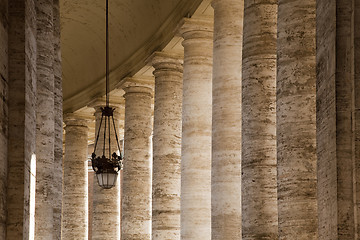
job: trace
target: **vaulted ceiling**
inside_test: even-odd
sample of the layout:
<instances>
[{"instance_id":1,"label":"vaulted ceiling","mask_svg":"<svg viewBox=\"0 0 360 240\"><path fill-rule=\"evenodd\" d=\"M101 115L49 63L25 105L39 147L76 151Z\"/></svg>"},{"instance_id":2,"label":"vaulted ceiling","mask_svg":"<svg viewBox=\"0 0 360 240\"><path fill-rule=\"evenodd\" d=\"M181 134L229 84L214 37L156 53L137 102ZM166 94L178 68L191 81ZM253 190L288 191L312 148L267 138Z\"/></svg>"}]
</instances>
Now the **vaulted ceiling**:
<instances>
[{"instance_id":1,"label":"vaulted ceiling","mask_svg":"<svg viewBox=\"0 0 360 240\"><path fill-rule=\"evenodd\" d=\"M203 0L109 0L110 61L110 84L112 88L124 77L131 76L141 69L146 64L146 60L155 50L162 50L174 36L176 27L182 18L186 16L192 16ZM62 56L64 111L73 111L85 106L91 99L103 95L105 91L104 77L105 73L105 0L60 0L61 8L61 40Z\"/></svg>"}]
</instances>

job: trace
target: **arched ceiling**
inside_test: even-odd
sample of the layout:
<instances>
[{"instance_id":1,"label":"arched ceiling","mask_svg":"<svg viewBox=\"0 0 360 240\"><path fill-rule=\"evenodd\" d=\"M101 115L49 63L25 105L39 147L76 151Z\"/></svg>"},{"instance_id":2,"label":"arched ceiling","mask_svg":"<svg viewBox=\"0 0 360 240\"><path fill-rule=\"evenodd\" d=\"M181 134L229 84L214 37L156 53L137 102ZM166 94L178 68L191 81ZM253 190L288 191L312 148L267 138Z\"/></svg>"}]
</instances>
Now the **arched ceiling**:
<instances>
[{"instance_id":1,"label":"arched ceiling","mask_svg":"<svg viewBox=\"0 0 360 240\"><path fill-rule=\"evenodd\" d=\"M145 61L154 51L162 49L171 39L174 35L176 26L183 17L192 15L202 0L109 0L110 61L110 68L112 73L110 79L110 85L113 86L124 77L133 75L145 65ZM105 91L104 77L105 73L105 0L60 0L61 22L61 38L63 81L64 111L72 111L84 106L88 102L95 97L103 95Z\"/></svg>"}]
</instances>

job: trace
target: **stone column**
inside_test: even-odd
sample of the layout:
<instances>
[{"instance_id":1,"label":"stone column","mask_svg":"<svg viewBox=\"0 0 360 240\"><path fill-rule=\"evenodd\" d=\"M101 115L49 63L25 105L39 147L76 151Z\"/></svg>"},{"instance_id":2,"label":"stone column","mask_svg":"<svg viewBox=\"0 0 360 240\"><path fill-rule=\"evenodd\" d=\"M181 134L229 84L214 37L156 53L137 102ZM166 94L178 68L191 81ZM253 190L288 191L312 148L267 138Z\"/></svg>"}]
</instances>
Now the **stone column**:
<instances>
[{"instance_id":1,"label":"stone column","mask_svg":"<svg viewBox=\"0 0 360 240\"><path fill-rule=\"evenodd\" d=\"M152 240L180 239L180 202L181 170L180 166L181 154L181 127L182 97L182 57L167 53L157 52L154 56L152 63L155 69L153 73L155 77L155 94L154 117L153 152L153 160L152 215Z\"/></svg>"},{"instance_id":2,"label":"stone column","mask_svg":"<svg viewBox=\"0 0 360 240\"><path fill-rule=\"evenodd\" d=\"M129 83L125 88L125 136L123 182L121 239L125 240L132 239L147 240L151 239L151 170L150 139L152 131L151 119L152 117L151 111L152 97L152 88L145 84L141 83L133 84ZM134 81L134 79L129 80Z\"/></svg>"},{"instance_id":3,"label":"stone column","mask_svg":"<svg viewBox=\"0 0 360 240\"><path fill-rule=\"evenodd\" d=\"M182 124L181 191L181 239L211 239L211 139L212 117L212 58L213 36L213 26L211 21L198 19L184 19L180 31L184 39L183 43L184 49L183 103Z\"/></svg>"},{"instance_id":4,"label":"stone column","mask_svg":"<svg viewBox=\"0 0 360 240\"><path fill-rule=\"evenodd\" d=\"M54 73L53 68L54 56L53 33L53 0L40 0L36 2L37 24L37 101L36 105L37 109L36 121L37 125L36 138L37 175L36 182L35 236L35 238L41 240L46 240L54 238L53 202L54 198L53 194L54 182L53 172L54 170Z\"/></svg>"},{"instance_id":5,"label":"stone column","mask_svg":"<svg viewBox=\"0 0 360 240\"><path fill-rule=\"evenodd\" d=\"M244 23L244 33L242 97L242 173L242 223L243 239L278 239L277 185L277 169L276 165L277 161L276 142L276 68L277 14L277 0L261 0L256 2L245 0Z\"/></svg>"},{"instance_id":6,"label":"stone column","mask_svg":"<svg viewBox=\"0 0 360 240\"><path fill-rule=\"evenodd\" d=\"M66 124L65 131L66 131L65 140L64 172L64 179L63 206L62 229L62 239L78 239L88 240L88 194L87 190L88 184L88 146L88 121L74 114L68 114L64 119Z\"/></svg>"},{"instance_id":7,"label":"stone column","mask_svg":"<svg viewBox=\"0 0 360 240\"><path fill-rule=\"evenodd\" d=\"M355 8L354 13L354 26L356 26L354 29L354 42L357 44L354 44L354 88L354 92L355 97L354 101L355 109L355 133L354 131L355 137L355 179L356 183L355 188L356 192L355 199L356 203L355 210L355 216L356 232L357 236L360 236L360 45L357 43L360 43L360 30L358 26L360 26L360 1L355 1L354 8Z\"/></svg>"},{"instance_id":8,"label":"stone column","mask_svg":"<svg viewBox=\"0 0 360 240\"><path fill-rule=\"evenodd\" d=\"M317 182L316 131L316 63L315 59L316 51L315 37L316 33L315 24L316 0L278 0L277 75L277 142L278 186L278 203L279 239L304 239L308 240L317 239L317 215L316 186Z\"/></svg>"},{"instance_id":9,"label":"stone column","mask_svg":"<svg viewBox=\"0 0 360 240\"><path fill-rule=\"evenodd\" d=\"M60 39L60 17L59 0L53 0L54 2L53 10L54 32L54 60L53 64L54 74L54 105L55 127L54 158L54 225L54 240L61 240L61 231L62 199L63 165L62 167L63 157L63 109L62 104L63 100L62 91L62 73L61 62Z\"/></svg>"},{"instance_id":10,"label":"stone column","mask_svg":"<svg viewBox=\"0 0 360 240\"><path fill-rule=\"evenodd\" d=\"M92 169L88 171L88 238L91 239L92 239L92 227L93 203L93 196L94 180L96 181L94 174L95 176L95 174L93 170ZM89 149L88 148L88 153L92 153L93 149L93 148ZM88 166L91 167L91 165Z\"/></svg>"},{"instance_id":11,"label":"stone column","mask_svg":"<svg viewBox=\"0 0 360 240\"><path fill-rule=\"evenodd\" d=\"M211 181L212 239L241 239L241 132L241 77L242 55L243 14L244 6L243 0L216 0L211 2L214 9L214 34L213 81L212 136L212 172Z\"/></svg>"},{"instance_id":12,"label":"stone column","mask_svg":"<svg viewBox=\"0 0 360 240\"><path fill-rule=\"evenodd\" d=\"M116 240L120 238L120 217L119 194L119 175L116 186L110 189L103 189L98 184L96 175L94 172L93 189L93 202L92 225L92 240L114 239ZM102 113L100 107L105 107L105 101L100 100L91 104L95 109L95 134L97 134L99 128ZM101 126L99 139L96 151L96 156L101 156L103 153L103 137L105 126L105 122L103 121ZM117 146L112 122L111 124L111 151L116 151L118 147ZM115 127L119 129L119 115L115 109L114 115ZM108 145L106 142L106 154L108 151ZM110 107L117 107L110 104ZM107 132L109 126L107 122Z\"/></svg>"},{"instance_id":13,"label":"stone column","mask_svg":"<svg viewBox=\"0 0 360 240\"><path fill-rule=\"evenodd\" d=\"M36 147L35 143L36 121L36 43L36 14L34 1L22 0L12 0L8 2L9 19L8 26L8 62L9 66L8 70L9 98L8 104L9 118L12 122L8 126L8 169L7 194L6 198L7 206L6 240L19 239L26 239L27 236L34 237L33 232L34 221L33 217L34 211L34 192L32 186L35 186ZM4 195L1 195L2 200Z\"/></svg>"},{"instance_id":14,"label":"stone column","mask_svg":"<svg viewBox=\"0 0 360 240\"><path fill-rule=\"evenodd\" d=\"M357 239L355 232L356 227L354 198L355 188L355 152L354 117L355 107L354 84L354 32L359 26L354 27L354 0L317 0L317 56L317 139L318 167L318 183L319 239L323 240L328 239Z\"/></svg>"},{"instance_id":15,"label":"stone column","mask_svg":"<svg viewBox=\"0 0 360 240\"><path fill-rule=\"evenodd\" d=\"M121 147L122 154L124 155L124 150L123 145L124 141L124 137L125 117L125 101L122 97L121 102L122 103L118 105L118 109L117 109L120 114L119 123L118 134L120 147ZM118 179L119 187L119 212L120 224L119 228L120 234L120 238L121 240L121 236L122 212L122 199L123 179L123 170L119 171Z\"/></svg>"},{"instance_id":16,"label":"stone column","mask_svg":"<svg viewBox=\"0 0 360 240\"><path fill-rule=\"evenodd\" d=\"M3 204L0 204L0 239L5 239L6 229L6 211L7 213L6 204L7 175L8 143L8 84L9 80L8 75L8 23L9 19L8 14L8 0L4 0L0 6L0 47L1 45L0 54L0 75L2 76L0 79L0 146L0 202Z\"/></svg>"}]
</instances>

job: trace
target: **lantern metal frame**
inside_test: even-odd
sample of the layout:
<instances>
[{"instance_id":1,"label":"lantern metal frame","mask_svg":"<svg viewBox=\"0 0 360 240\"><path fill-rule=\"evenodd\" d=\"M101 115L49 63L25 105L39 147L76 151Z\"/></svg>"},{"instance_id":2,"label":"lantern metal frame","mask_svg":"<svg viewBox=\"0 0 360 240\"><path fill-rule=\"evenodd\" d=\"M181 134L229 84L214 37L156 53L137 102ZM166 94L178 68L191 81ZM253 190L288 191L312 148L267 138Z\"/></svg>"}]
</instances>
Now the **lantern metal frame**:
<instances>
[{"instance_id":1,"label":"lantern metal frame","mask_svg":"<svg viewBox=\"0 0 360 240\"><path fill-rule=\"evenodd\" d=\"M108 17L108 0L106 0L106 106L101 108L102 115L98 129L94 146L94 150L91 156L92 167L96 174L99 186L105 189L109 189L115 186L118 173L122 168L122 162L123 158L117 134L114 117L113 117L115 108L109 107L109 40ZM96 150L100 135L100 131L102 128L102 124L104 124L103 145L102 156L96 156ZM115 152L111 153L111 122L113 127L119 155ZM108 142L108 151L106 151L106 142Z\"/></svg>"}]
</instances>

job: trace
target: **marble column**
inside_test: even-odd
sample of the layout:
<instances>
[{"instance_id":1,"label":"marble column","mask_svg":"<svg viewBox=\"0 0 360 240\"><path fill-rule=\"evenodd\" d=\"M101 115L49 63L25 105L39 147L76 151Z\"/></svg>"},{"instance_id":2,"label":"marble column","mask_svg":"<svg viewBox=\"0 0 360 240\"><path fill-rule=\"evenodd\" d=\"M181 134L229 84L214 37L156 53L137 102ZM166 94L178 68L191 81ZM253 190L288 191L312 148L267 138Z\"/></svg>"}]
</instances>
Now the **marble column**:
<instances>
[{"instance_id":1,"label":"marble column","mask_svg":"<svg viewBox=\"0 0 360 240\"><path fill-rule=\"evenodd\" d=\"M155 70L153 73L155 77L155 94L154 117L153 152L153 175L152 198L152 240L180 239L180 204L181 168L180 164L181 156L181 134L182 92L182 80L183 76L182 71L182 57L167 53L161 52L156 52L152 61Z\"/></svg>"},{"instance_id":2,"label":"marble column","mask_svg":"<svg viewBox=\"0 0 360 240\"><path fill-rule=\"evenodd\" d=\"M184 49L183 97L182 127L181 188L181 239L211 239L211 141L212 119L212 59L213 37L213 26L211 20L193 19L187 19L186 17L183 21L180 31L184 39L183 43Z\"/></svg>"},{"instance_id":3,"label":"marble column","mask_svg":"<svg viewBox=\"0 0 360 240\"><path fill-rule=\"evenodd\" d=\"M9 82L8 73L8 23L9 19L8 14L8 0L4 0L0 6L0 47L1 45L0 54L0 110L0 176L0 239L5 239L6 229L6 202L7 170L7 166L8 138L8 80Z\"/></svg>"},{"instance_id":4,"label":"marble column","mask_svg":"<svg viewBox=\"0 0 360 240\"><path fill-rule=\"evenodd\" d=\"M88 121L74 114L69 114L65 116L64 121L66 125L65 130L65 153L63 166L64 170L64 181L62 202L63 206L62 227L62 239L78 239L88 240L88 194L87 190L88 184L88 130Z\"/></svg>"},{"instance_id":5,"label":"marble column","mask_svg":"<svg viewBox=\"0 0 360 240\"><path fill-rule=\"evenodd\" d=\"M96 175L94 172L93 189L93 202L92 225L92 240L114 239L115 240L120 239L120 217L119 194L119 177L118 175L116 186L110 189L103 189L98 184ZM100 107L105 107L105 101L99 100L90 105L95 108L95 134L97 134L99 128L102 113ZM100 157L103 153L103 149L104 137L103 139L105 125L103 120L101 127L97 148L95 154ZM111 151L113 152L118 149L114 133L113 124L111 123ZM116 106L110 104L110 107L115 107L114 117L115 127L119 129L119 115L116 111ZM109 145L106 142L105 152L108 152ZM107 132L109 126L107 122Z\"/></svg>"},{"instance_id":6,"label":"marble column","mask_svg":"<svg viewBox=\"0 0 360 240\"><path fill-rule=\"evenodd\" d=\"M242 217L243 215L242 223L243 239L278 239L277 183L276 120L276 59L277 23L277 0L262 0L256 2L245 0L244 21L243 72L242 89L242 163Z\"/></svg>"},{"instance_id":7,"label":"marble column","mask_svg":"<svg viewBox=\"0 0 360 240\"><path fill-rule=\"evenodd\" d=\"M244 4L243 0L214 0L212 4L214 11L213 86L212 95L213 99L212 118L212 168L211 183L212 239L241 239L241 137L241 82L243 19L243 14Z\"/></svg>"},{"instance_id":8,"label":"marble column","mask_svg":"<svg viewBox=\"0 0 360 240\"><path fill-rule=\"evenodd\" d=\"M8 2L9 19L8 24L8 77L9 97L8 106L9 118L12 122L8 126L8 163L7 194L6 198L7 204L7 212L6 239L10 240L17 239L25 239L29 236L34 237L33 232L34 196L35 192L33 190L36 161L36 156L35 152L36 146L35 142L36 122L36 59L36 19L35 2L31 0L12 0ZM1 194L2 201L4 195Z\"/></svg>"},{"instance_id":9,"label":"marble column","mask_svg":"<svg viewBox=\"0 0 360 240\"><path fill-rule=\"evenodd\" d=\"M59 0L53 0L54 2L53 8L54 36L53 35L54 43L54 60L53 64L54 74L54 114L55 120L54 132L55 136L54 145L54 210L54 240L61 240L61 233L62 199L63 165L62 167L63 157L63 111L62 104L63 100L62 89L62 74L61 61L60 38L60 17Z\"/></svg>"},{"instance_id":10,"label":"marble column","mask_svg":"<svg viewBox=\"0 0 360 240\"><path fill-rule=\"evenodd\" d=\"M37 96L36 109L37 107L36 124L37 128L36 135L36 150L37 160L36 187L35 232L35 238L40 240L44 239L54 239L53 202L54 198L53 194L54 182L53 170L54 170L54 84L54 73L53 68L54 56L53 33L53 0L40 0L36 2L37 24Z\"/></svg>"},{"instance_id":11,"label":"marble column","mask_svg":"<svg viewBox=\"0 0 360 240\"><path fill-rule=\"evenodd\" d=\"M278 0L277 77L277 99L276 103L277 109L277 141L278 203L279 239L302 239L306 240L317 239L317 209L316 192L317 176L316 135L316 63L315 59L316 51L315 37L316 33L315 24L316 0Z\"/></svg>"},{"instance_id":12,"label":"marble column","mask_svg":"<svg viewBox=\"0 0 360 240\"><path fill-rule=\"evenodd\" d=\"M125 133L124 160L122 202L122 214L121 239L125 240L132 239L147 240L151 239L151 156L150 151L151 146L150 141L152 130L151 120L152 116L151 103L152 105L152 88L147 85L141 83L133 84L129 83L125 88ZM131 81L135 81L133 78Z\"/></svg>"},{"instance_id":13,"label":"marble column","mask_svg":"<svg viewBox=\"0 0 360 240\"><path fill-rule=\"evenodd\" d=\"M355 232L356 227L354 198L355 188L355 152L354 117L355 107L354 84L354 30L360 26L354 27L354 0L317 0L317 19L316 24L317 36L317 119L318 186L319 240L338 239L357 239Z\"/></svg>"}]
</instances>

